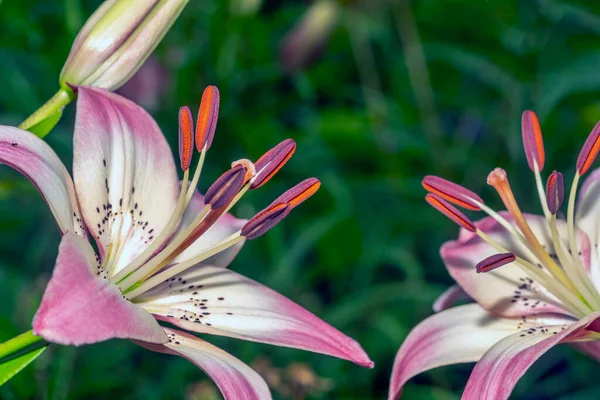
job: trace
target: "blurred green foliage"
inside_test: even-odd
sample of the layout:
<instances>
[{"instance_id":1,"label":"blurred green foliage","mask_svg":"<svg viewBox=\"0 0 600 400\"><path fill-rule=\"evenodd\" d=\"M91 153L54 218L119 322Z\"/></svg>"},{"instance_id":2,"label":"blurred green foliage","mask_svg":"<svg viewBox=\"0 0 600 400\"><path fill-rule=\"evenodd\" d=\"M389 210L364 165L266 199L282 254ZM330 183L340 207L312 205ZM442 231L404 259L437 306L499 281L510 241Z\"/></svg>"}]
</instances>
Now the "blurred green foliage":
<instances>
[{"instance_id":1,"label":"blurred green foliage","mask_svg":"<svg viewBox=\"0 0 600 400\"><path fill-rule=\"evenodd\" d=\"M304 362L329 383L310 398L365 399L385 397L394 354L411 328L431 313L431 303L451 282L438 255L439 245L455 236L458 229L425 204L419 180L426 174L439 174L478 190L491 204L500 205L484 182L488 172L497 165L506 168L524 210L537 213L533 181L521 149L520 114L526 107L538 112L545 135L548 169L558 169L571 177L579 147L600 116L600 3L583 0L420 0L344 1L330 39L312 64L288 74L280 67L278 51L281 40L312 3L301 1L251 0L192 0L157 50L152 62L159 71L123 92L149 107L173 146L177 137L177 109L185 104L196 108L204 86L216 83L221 91L221 118L202 184L202 190L235 159L255 157L288 136L299 143L295 157L269 185L243 199L236 214L249 217L286 189L309 175L324 181L320 192L268 235L247 244L231 268L275 288L359 341L377 364L371 371L326 356L221 338L208 339L248 363L269 364L283 375L294 362ZM42 399L117 398L140 399L211 399L211 387L203 373L183 359L151 353L123 340L78 348L53 347L0 390L0 399ZM55 92L60 69L78 29L97 6L99 0L4 0L0 5L0 124L17 125ZM28 329L55 260L59 235L49 210L31 184L9 168L2 167L0 179L0 341ZM600 389L595 362L564 347L546 354L516 387L515 399L595 399ZM412 379L404 391L407 399L459 399L471 366L443 367ZM69 166L74 109L71 105L47 140Z\"/></svg>"}]
</instances>

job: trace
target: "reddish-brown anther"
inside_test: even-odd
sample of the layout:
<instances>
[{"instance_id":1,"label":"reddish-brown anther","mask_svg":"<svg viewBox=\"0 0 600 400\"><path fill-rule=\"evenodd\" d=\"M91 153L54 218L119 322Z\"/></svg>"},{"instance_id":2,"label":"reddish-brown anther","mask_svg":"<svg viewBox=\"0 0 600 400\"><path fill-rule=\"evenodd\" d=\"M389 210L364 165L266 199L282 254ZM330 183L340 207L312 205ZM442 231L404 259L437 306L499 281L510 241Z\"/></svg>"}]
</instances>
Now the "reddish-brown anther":
<instances>
[{"instance_id":1,"label":"reddish-brown anther","mask_svg":"<svg viewBox=\"0 0 600 400\"><path fill-rule=\"evenodd\" d=\"M516 257L513 253L503 253L501 254L497 254L490 256L479 262L476 266L476 273L484 273L489 272L495 269L515 261Z\"/></svg>"},{"instance_id":2,"label":"reddish-brown anther","mask_svg":"<svg viewBox=\"0 0 600 400\"><path fill-rule=\"evenodd\" d=\"M316 177L306 179L285 192L272 202L270 206L280 203L285 203L289 205L293 209L313 195L317 192L321 185L320 181Z\"/></svg>"},{"instance_id":3,"label":"reddish-brown anther","mask_svg":"<svg viewBox=\"0 0 600 400\"><path fill-rule=\"evenodd\" d=\"M483 204L483 200L475 193L457 184L440 177L430 175L424 177L422 181L422 185L427 191L440 197L460 207L476 211L482 210L476 202Z\"/></svg>"},{"instance_id":4,"label":"reddish-brown anther","mask_svg":"<svg viewBox=\"0 0 600 400\"><path fill-rule=\"evenodd\" d=\"M217 124L218 116L219 112L220 96L219 92L216 86L208 86L204 91L202 97L197 120L196 133L196 144L198 151L202 151L203 148L209 149L212 143Z\"/></svg>"},{"instance_id":5,"label":"reddish-brown anther","mask_svg":"<svg viewBox=\"0 0 600 400\"><path fill-rule=\"evenodd\" d=\"M206 192L204 199L205 204L210 205L212 209L217 209L229 203L239 191L243 185L247 170L243 165L237 165L226 172L213 183Z\"/></svg>"},{"instance_id":6,"label":"reddish-brown anther","mask_svg":"<svg viewBox=\"0 0 600 400\"><path fill-rule=\"evenodd\" d=\"M543 139L539 121L536 115L533 111L527 110L522 113L522 135L525 152L529 167L534 172L536 163L539 172L543 169L545 162L545 153Z\"/></svg>"},{"instance_id":7,"label":"reddish-brown anther","mask_svg":"<svg viewBox=\"0 0 600 400\"><path fill-rule=\"evenodd\" d=\"M277 203L276 205L271 205L260 212L247 222L241 230L240 234L248 239L254 239L264 234L287 216L291 212L292 207L285 203Z\"/></svg>"},{"instance_id":8,"label":"reddish-brown anther","mask_svg":"<svg viewBox=\"0 0 600 400\"><path fill-rule=\"evenodd\" d=\"M600 121L595 126L585 142L583 147L578 157L577 162L577 171L580 176L585 174L593 164L600 150Z\"/></svg>"},{"instance_id":9,"label":"reddish-brown anther","mask_svg":"<svg viewBox=\"0 0 600 400\"><path fill-rule=\"evenodd\" d=\"M563 203L564 199L564 179L562 173L555 171L553 171L551 175L548 177L546 187L546 197L548 208L552 215L556 214L561 207Z\"/></svg>"},{"instance_id":10,"label":"reddish-brown anther","mask_svg":"<svg viewBox=\"0 0 600 400\"><path fill-rule=\"evenodd\" d=\"M193 120L191 111L189 107L184 106L179 109L179 146L180 164L183 171L187 171L189 168L192 160L194 143L193 133Z\"/></svg>"},{"instance_id":11,"label":"reddish-brown anther","mask_svg":"<svg viewBox=\"0 0 600 400\"><path fill-rule=\"evenodd\" d=\"M465 215L460 211L439 196L438 195L429 193L425 198L428 203L433 207L453 221L463 228L474 233L476 230L475 224Z\"/></svg>"},{"instance_id":12,"label":"reddish-brown anther","mask_svg":"<svg viewBox=\"0 0 600 400\"><path fill-rule=\"evenodd\" d=\"M257 175L251 186L251 189L255 189L263 185L267 182L284 166L294 153L296 149L296 143L291 139L286 139L268 151L254 163Z\"/></svg>"}]
</instances>

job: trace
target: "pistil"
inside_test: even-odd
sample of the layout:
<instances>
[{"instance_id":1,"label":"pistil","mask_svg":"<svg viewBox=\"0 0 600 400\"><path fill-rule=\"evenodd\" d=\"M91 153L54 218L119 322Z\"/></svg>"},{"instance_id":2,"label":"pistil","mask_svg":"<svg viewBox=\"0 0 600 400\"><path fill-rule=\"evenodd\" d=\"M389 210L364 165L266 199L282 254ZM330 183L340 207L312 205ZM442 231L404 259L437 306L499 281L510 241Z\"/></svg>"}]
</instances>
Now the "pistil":
<instances>
[{"instance_id":1,"label":"pistil","mask_svg":"<svg viewBox=\"0 0 600 400\"><path fill-rule=\"evenodd\" d=\"M578 290L568 278L563 271L546 252L527 223L515 199L506 176L506 172L500 168L497 168L488 175L488 182L499 194L505 206L529 244L529 248L546 267L551 274L564 285L574 291Z\"/></svg>"}]
</instances>

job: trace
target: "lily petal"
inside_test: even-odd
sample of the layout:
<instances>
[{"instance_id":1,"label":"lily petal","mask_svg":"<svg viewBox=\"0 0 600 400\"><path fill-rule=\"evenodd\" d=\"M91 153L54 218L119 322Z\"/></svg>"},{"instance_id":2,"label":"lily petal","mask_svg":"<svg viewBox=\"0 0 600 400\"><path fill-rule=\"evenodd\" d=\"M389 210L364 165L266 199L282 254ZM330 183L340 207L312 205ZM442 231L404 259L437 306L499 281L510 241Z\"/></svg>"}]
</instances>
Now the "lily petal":
<instances>
[{"instance_id":1,"label":"lily petal","mask_svg":"<svg viewBox=\"0 0 600 400\"><path fill-rule=\"evenodd\" d=\"M162 343L168 341L165 333L150 313L124 299L120 291L106 279L98 276L103 274L92 248L87 241L75 233L67 232L62 239L56 264L50 281L43 296L41 304L33 320L33 329L35 334L51 342L67 345L80 345L93 343L113 338L137 339L149 342Z\"/></svg>"},{"instance_id":2,"label":"lily petal","mask_svg":"<svg viewBox=\"0 0 600 400\"><path fill-rule=\"evenodd\" d=\"M600 340L596 340L594 341L589 341L583 342L571 343L571 346L587 355L588 356L600 362Z\"/></svg>"},{"instance_id":3,"label":"lily petal","mask_svg":"<svg viewBox=\"0 0 600 400\"><path fill-rule=\"evenodd\" d=\"M191 331L213 334L307 350L330 355L352 361L362 366L371 367L373 364L357 342L346 336L311 313L278 293L258 283L225 268L202 265L176 276L134 299L135 302L152 313L158 318Z\"/></svg>"},{"instance_id":4,"label":"lily petal","mask_svg":"<svg viewBox=\"0 0 600 400\"><path fill-rule=\"evenodd\" d=\"M163 353L182 356L198 366L215 382L226 400L256 400L271 399L271 395L267 385L260 375L254 371L247 365L231 355L209 343L194 336L178 330L164 328L169 340L165 345L137 342L136 343L151 350Z\"/></svg>"},{"instance_id":5,"label":"lily petal","mask_svg":"<svg viewBox=\"0 0 600 400\"><path fill-rule=\"evenodd\" d=\"M600 195L600 167L592 172L581 187L577 201L576 217L575 219L577 227L584 231L588 235L591 242L597 250L592 253L592 265L590 273L591 278L596 288L600 290L600 254L597 246L600 241L600 233L598 230L598 221L600 217L600 204L597 200Z\"/></svg>"},{"instance_id":6,"label":"lily petal","mask_svg":"<svg viewBox=\"0 0 600 400\"><path fill-rule=\"evenodd\" d=\"M440 295L435 301L432 307L434 312L440 312L453 306L454 306L457 301L471 299L467 293L457 284L454 284Z\"/></svg>"},{"instance_id":7,"label":"lily petal","mask_svg":"<svg viewBox=\"0 0 600 400\"><path fill-rule=\"evenodd\" d=\"M390 400L396 399L399 395L404 384L412 377L422 372L438 367L446 365L478 361L496 342L515 333L550 323L556 325L573 322L572 320L556 317L536 318L532 317L514 318L503 318L494 316L477 304L470 304L451 308L431 316L423 321L413 329L403 343L395 359L392 374L389 395Z\"/></svg>"},{"instance_id":8,"label":"lily petal","mask_svg":"<svg viewBox=\"0 0 600 400\"><path fill-rule=\"evenodd\" d=\"M182 262L194 257L241 229L248 220L239 219L227 212L213 224L208 230L173 261L174 264ZM191 200L182 217L180 225L176 234L186 229L194 220L205 206L204 197L196 190ZM227 267L240 251L245 241L244 240L206 260L201 264L223 267Z\"/></svg>"},{"instance_id":9,"label":"lily petal","mask_svg":"<svg viewBox=\"0 0 600 400\"><path fill-rule=\"evenodd\" d=\"M68 231L74 231L85 236L85 230L78 207L72 179L64 165L54 151L42 140L31 133L14 127L0 126L0 163L8 165L21 173L33 183L48 204L57 222L61 233Z\"/></svg>"},{"instance_id":10,"label":"lily petal","mask_svg":"<svg viewBox=\"0 0 600 400\"><path fill-rule=\"evenodd\" d=\"M474 233L462 229L458 240L446 242L442 247L440 252L450 274L465 291L469 295L485 308L497 314L508 317L535 314L549 312L568 313L555 298L544 288L531 279L515 264L508 264L492 271L484 273L477 273L475 267L478 262L496 253L496 250ZM541 265L532 253L492 218L488 217L477 222L476 226L509 251L537 265ZM546 249L553 249L548 227L544 217L526 214L525 217L532 230ZM585 267L589 269L590 261L590 245L586 235L578 229L577 236L582 261ZM566 238L566 222L557 221L560 237ZM513 221L506 212L501 213L507 220Z\"/></svg>"},{"instance_id":11,"label":"lily petal","mask_svg":"<svg viewBox=\"0 0 600 400\"><path fill-rule=\"evenodd\" d=\"M176 205L179 187L174 161L169 147L161 131L149 114L129 100L104 90L95 88L79 87L74 140L74 179L84 218L98 244L100 255L112 276L142 252L163 229ZM107 252L111 245L111 253Z\"/></svg>"},{"instance_id":12,"label":"lily petal","mask_svg":"<svg viewBox=\"0 0 600 400\"><path fill-rule=\"evenodd\" d=\"M508 399L516 383L531 365L548 350L555 345L563 342L576 341L597 333L585 329L600 318L600 312L596 312L574 323L568 325L549 327L545 330L538 329L531 334L517 333L504 338L492 347L479 361L472 372L462 397L463 400L499 400Z\"/></svg>"}]
</instances>

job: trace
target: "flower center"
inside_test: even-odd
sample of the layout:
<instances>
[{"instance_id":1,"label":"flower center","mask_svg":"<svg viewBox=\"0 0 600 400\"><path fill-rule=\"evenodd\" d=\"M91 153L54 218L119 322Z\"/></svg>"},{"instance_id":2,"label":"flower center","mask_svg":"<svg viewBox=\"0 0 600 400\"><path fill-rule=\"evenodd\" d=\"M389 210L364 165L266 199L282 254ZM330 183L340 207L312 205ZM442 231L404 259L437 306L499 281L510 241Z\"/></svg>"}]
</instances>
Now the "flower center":
<instances>
[{"instance_id":1,"label":"flower center","mask_svg":"<svg viewBox=\"0 0 600 400\"><path fill-rule=\"evenodd\" d=\"M266 153L255 163L248 160L240 160L233 163L231 169L227 171L210 186L204 197L205 205L189 226L175 234L186 210L189 206L199 180L206 153L213 139L218 113L219 96L216 87L208 87L203 94L196 129L196 148L200 155L191 182L189 170L194 151L193 124L190 109L183 106L179 113L180 157L180 164L184 174L176 206L170 218L163 229L153 241L146 241L147 246L143 252L109 279L120 288L126 298L133 299L160 284L209 258L246 239L254 239L265 233L288 215L290 211L317 191L321 183L316 178L309 178L283 194L270 205L251 219L238 231L190 258L179 262L177 258L204 234L225 214L231 209L248 190L255 189L266 183L289 159L297 147L291 138L284 141ZM109 248L107 260L114 260L120 248L127 245L130 238L122 236L113 248Z\"/></svg>"},{"instance_id":2,"label":"flower center","mask_svg":"<svg viewBox=\"0 0 600 400\"><path fill-rule=\"evenodd\" d=\"M428 176L423 179L423 186L431 193L426 196L429 203L464 228L475 233L500 253L482 260L476 267L477 272L487 273L510 263L517 265L527 276L531 284L535 281L561 302L565 309L572 314L580 317L600 309L600 294L593 284L581 258L582 252L578 249L574 213L577 188L580 177L589 170L600 150L600 122L594 129L585 143L577 161L577 170L572 185L568 203L565 239L560 233L556 215L562 205L564 197L564 182L562 174L555 171L548 178L545 192L542 184L541 171L545 162L543 142L538 120L533 112L527 110L523 115L522 122L523 140L528 163L535 177L536 185L546 222L546 227L551 244L544 246L532 229L520 209L511 188L505 171L498 167L489 174L487 182L496 190L514 223L514 225L505 218L485 205L480 197L467 189L438 177ZM450 203L471 210L484 211L506 229L512 239L523 246L534 255L536 262L531 261L512 253L480 229Z\"/></svg>"}]
</instances>

